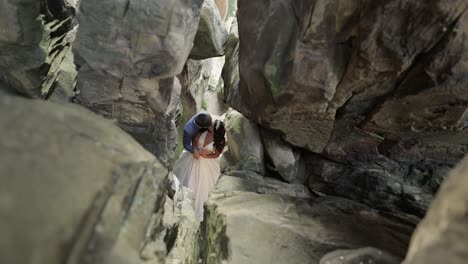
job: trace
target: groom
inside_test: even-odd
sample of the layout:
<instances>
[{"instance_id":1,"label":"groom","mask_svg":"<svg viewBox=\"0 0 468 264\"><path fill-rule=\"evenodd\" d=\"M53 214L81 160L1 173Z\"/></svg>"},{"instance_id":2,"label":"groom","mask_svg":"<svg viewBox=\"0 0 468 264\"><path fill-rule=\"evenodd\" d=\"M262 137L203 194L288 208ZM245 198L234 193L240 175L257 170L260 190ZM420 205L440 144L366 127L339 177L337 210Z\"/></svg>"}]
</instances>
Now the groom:
<instances>
[{"instance_id":1,"label":"groom","mask_svg":"<svg viewBox=\"0 0 468 264\"><path fill-rule=\"evenodd\" d=\"M194 159L198 159L200 156L196 150L195 153L192 144L191 144L194 137L199 133L200 129L204 128L208 128L208 129L212 127L212 118L209 112L200 112L192 117L185 125L184 129L183 140L183 145L186 150L194 154Z\"/></svg>"}]
</instances>

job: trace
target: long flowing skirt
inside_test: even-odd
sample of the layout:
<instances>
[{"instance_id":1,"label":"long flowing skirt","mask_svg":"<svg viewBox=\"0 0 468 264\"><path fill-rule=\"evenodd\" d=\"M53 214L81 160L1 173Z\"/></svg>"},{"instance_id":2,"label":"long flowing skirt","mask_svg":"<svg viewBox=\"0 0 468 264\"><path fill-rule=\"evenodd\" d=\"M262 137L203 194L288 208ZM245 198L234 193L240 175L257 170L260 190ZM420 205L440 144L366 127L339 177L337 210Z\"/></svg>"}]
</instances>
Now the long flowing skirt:
<instances>
[{"instance_id":1,"label":"long flowing skirt","mask_svg":"<svg viewBox=\"0 0 468 264\"><path fill-rule=\"evenodd\" d=\"M195 195L195 213L198 219L201 221L203 220L203 207L204 203L208 198L209 193L216 183L220 175L220 165L219 158L215 159L208 159L201 157L198 160L194 158L192 153L184 151L176 162L173 171L180 181L180 183L193 191Z\"/></svg>"}]
</instances>

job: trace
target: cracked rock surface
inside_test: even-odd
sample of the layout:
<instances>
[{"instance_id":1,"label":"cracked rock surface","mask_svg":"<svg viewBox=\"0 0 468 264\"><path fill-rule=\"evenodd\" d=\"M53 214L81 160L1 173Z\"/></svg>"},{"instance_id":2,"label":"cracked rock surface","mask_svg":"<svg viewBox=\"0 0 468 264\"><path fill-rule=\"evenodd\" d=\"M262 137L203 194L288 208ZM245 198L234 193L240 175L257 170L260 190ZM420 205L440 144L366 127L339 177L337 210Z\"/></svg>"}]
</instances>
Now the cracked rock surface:
<instances>
[{"instance_id":1,"label":"cracked rock surface","mask_svg":"<svg viewBox=\"0 0 468 264\"><path fill-rule=\"evenodd\" d=\"M150 245L155 232L161 228L167 171L155 158L127 134L109 121L95 115L82 107L20 98L0 91L0 124L2 131L0 142L0 178L1 182L0 203L0 231L2 235L0 242L0 252L2 263L34 263L43 264L76 263L143 263L140 254L141 246ZM154 248L150 251L153 255L160 249Z\"/></svg>"},{"instance_id":2,"label":"cracked rock surface","mask_svg":"<svg viewBox=\"0 0 468 264\"><path fill-rule=\"evenodd\" d=\"M423 215L444 176L468 151L468 128L466 124L468 101L468 43L464 40L468 30L468 2L461 0L448 2L439 0L429 1L306 1L292 2L277 0L250 1L240 0L238 14L240 44L239 49L240 81L238 87L229 87L225 96L228 104L262 126L275 131L291 144L317 155L309 160L311 173L309 183L311 188L326 193L343 196L374 206Z\"/></svg>"}]
</instances>

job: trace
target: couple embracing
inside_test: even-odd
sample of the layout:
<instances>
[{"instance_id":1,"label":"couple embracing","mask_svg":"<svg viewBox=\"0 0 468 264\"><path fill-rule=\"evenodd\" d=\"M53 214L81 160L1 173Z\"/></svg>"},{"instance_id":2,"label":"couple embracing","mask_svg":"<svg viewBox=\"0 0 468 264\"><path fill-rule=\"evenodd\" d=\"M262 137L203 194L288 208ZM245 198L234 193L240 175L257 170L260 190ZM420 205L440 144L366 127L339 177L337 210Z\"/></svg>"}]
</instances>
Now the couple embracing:
<instances>
[{"instance_id":1,"label":"couple embracing","mask_svg":"<svg viewBox=\"0 0 468 264\"><path fill-rule=\"evenodd\" d=\"M195 211L197 218L201 221L203 218L203 204L208 198L209 193L217 181L220 175L220 163L219 158L226 144L224 123L219 120L214 120L210 114L206 112L201 112L192 117L185 125L184 130L183 143L185 150L175 165L173 171L183 185L191 189L195 195Z\"/></svg>"}]
</instances>

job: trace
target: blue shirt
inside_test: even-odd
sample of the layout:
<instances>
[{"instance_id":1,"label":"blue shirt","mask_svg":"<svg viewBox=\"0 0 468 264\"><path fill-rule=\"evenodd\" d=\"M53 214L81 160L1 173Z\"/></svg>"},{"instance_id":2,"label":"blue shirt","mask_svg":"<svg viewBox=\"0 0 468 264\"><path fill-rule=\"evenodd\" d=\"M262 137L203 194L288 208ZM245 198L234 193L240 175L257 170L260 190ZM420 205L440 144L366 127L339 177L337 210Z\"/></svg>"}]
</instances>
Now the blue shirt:
<instances>
[{"instance_id":1,"label":"blue shirt","mask_svg":"<svg viewBox=\"0 0 468 264\"><path fill-rule=\"evenodd\" d=\"M194 137L199 133L200 129L200 127L195 123L195 119L199 114L203 113L208 114L207 112L200 112L202 113L198 113L191 118L190 119L186 124L184 128L183 141L183 145L186 150L192 153L193 153L193 148L192 144L191 144Z\"/></svg>"}]
</instances>

